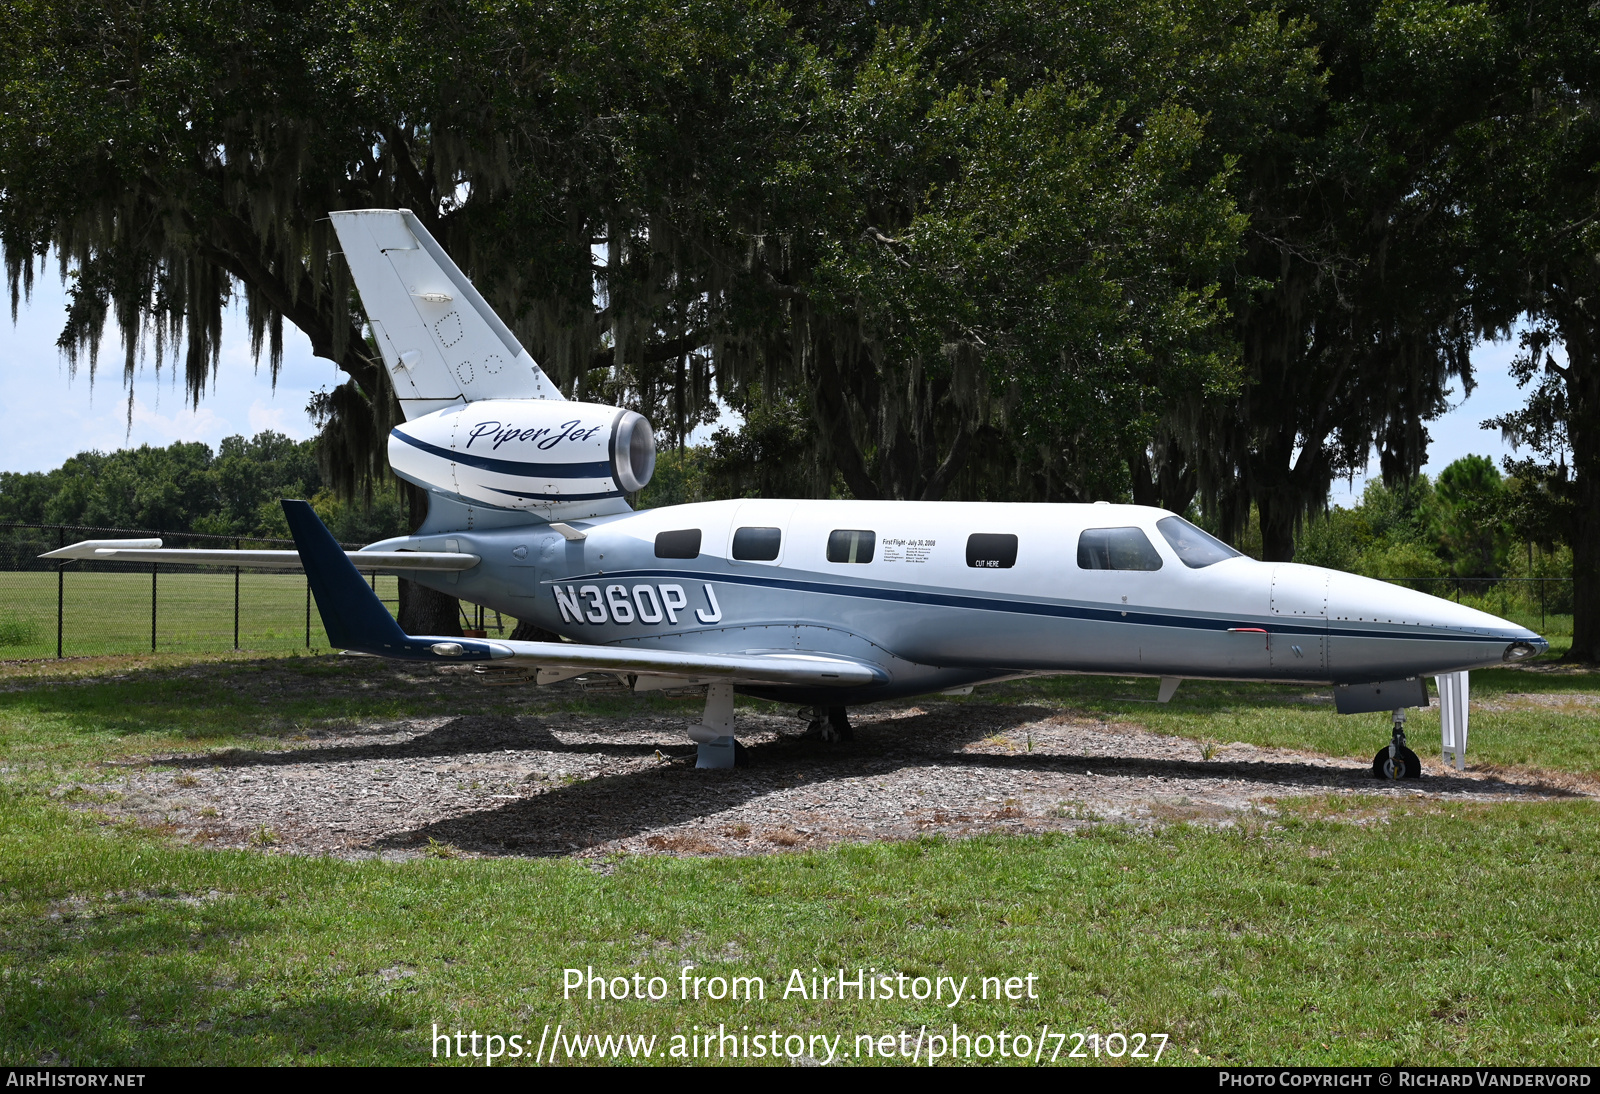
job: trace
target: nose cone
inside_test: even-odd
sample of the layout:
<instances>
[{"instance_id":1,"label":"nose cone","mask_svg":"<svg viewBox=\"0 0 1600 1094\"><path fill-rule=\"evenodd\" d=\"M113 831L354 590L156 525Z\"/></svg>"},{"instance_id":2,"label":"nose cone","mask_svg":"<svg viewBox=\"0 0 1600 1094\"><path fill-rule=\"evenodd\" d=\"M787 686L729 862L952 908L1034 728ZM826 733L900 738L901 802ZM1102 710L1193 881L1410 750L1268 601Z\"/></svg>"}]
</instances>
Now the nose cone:
<instances>
[{"instance_id":1,"label":"nose cone","mask_svg":"<svg viewBox=\"0 0 1600 1094\"><path fill-rule=\"evenodd\" d=\"M1536 633L1513 622L1467 606L1390 583L1334 571L1329 576L1328 609L1330 639L1341 638L1352 661L1360 660L1369 671L1375 658L1393 656L1395 675L1408 675L1415 672L1442 672L1526 660L1548 650L1548 642ZM1359 647L1363 656L1354 656Z\"/></svg>"},{"instance_id":2,"label":"nose cone","mask_svg":"<svg viewBox=\"0 0 1600 1094\"><path fill-rule=\"evenodd\" d=\"M1399 626L1439 628L1507 638L1531 639L1539 636L1520 625L1468 606L1383 581L1335 571L1330 577L1328 595L1329 619Z\"/></svg>"}]
</instances>

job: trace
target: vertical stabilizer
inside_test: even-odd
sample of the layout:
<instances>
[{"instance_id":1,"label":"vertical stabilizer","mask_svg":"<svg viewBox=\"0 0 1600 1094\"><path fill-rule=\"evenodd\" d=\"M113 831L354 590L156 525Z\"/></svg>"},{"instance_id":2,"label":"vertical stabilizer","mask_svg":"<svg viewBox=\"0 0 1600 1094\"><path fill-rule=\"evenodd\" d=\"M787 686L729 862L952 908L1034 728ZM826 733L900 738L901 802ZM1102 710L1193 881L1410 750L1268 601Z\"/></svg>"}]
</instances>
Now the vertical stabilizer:
<instances>
[{"instance_id":1,"label":"vertical stabilizer","mask_svg":"<svg viewBox=\"0 0 1600 1094\"><path fill-rule=\"evenodd\" d=\"M409 210L338 211L330 215L394 388L408 420L444 408L487 399L564 399L559 391L465 276Z\"/></svg>"}]
</instances>

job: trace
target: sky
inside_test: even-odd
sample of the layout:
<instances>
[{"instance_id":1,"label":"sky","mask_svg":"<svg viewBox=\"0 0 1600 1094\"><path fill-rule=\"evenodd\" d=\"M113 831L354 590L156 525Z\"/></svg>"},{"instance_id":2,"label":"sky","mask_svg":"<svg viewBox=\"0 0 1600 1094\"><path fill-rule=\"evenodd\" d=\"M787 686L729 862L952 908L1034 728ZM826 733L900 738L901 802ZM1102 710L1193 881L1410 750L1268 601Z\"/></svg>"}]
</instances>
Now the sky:
<instances>
[{"instance_id":1,"label":"sky","mask_svg":"<svg viewBox=\"0 0 1600 1094\"><path fill-rule=\"evenodd\" d=\"M1455 460L1469 454L1488 455L1499 467L1503 457L1512 453L1511 447L1502 441L1498 430L1485 430L1479 427L1482 421L1521 407L1527 390L1519 390L1509 371L1509 365L1518 348L1514 337L1508 341L1480 343L1472 353L1475 385L1471 395L1463 397L1460 383L1456 383L1449 412L1426 425L1431 440L1423 472L1433 477ZM1334 482L1330 495L1332 505L1349 508L1358 504L1368 475L1356 477L1353 486L1342 479ZM1368 468L1370 477L1377 477L1380 471L1375 455Z\"/></svg>"},{"instance_id":2,"label":"sky","mask_svg":"<svg viewBox=\"0 0 1600 1094\"><path fill-rule=\"evenodd\" d=\"M6 424L0 432L0 470L20 472L52 469L80 451L169 444L175 441L203 441L215 449L222 438L237 434L249 436L270 429L303 440L316 432L304 409L312 391L337 385L343 378L332 363L312 356L308 338L286 323L283 364L275 390L265 360L258 371L253 365L242 310L231 311L225 318L223 346L217 376L196 408L189 404L182 387L181 361L175 370L169 360L157 375L152 354L136 376L131 432L128 419L127 391L122 382L123 349L113 325L107 327L93 384L86 356L81 357L75 377L54 344L65 320L66 296L52 264L35 281L33 297L20 308L16 325L0 331L0 403Z\"/></svg>"},{"instance_id":3,"label":"sky","mask_svg":"<svg viewBox=\"0 0 1600 1094\"><path fill-rule=\"evenodd\" d=\"M19 472L49 470L80 451L199 440L215 448L223 437L270 429L303 440L315 433L304 408L312 391L335 386L344 379L332 363L313 356L306 337L286 323L283 365L275 388L265 366L254 368L242 311L226 315L219 371L196 409L186 401L179 374L169 363L158 375L149 357L136 375L131 431L129 427L120 340L110 327L103 341L98 374L91 385L87 360L81 360L75 377L54 344L64 320L66 296L52 265L36 280L32 299L21 307L16 325L0 335L0 407L5 411L5 428L0 431L0 470ZM1425 472L1433 476L1461 455L1489 455L1497 464L1510 450L1496 431L1479 429L1480 421L1521 405L1521 394L1507 372L1515 341L1481 344L1473 354L1477 386L1465 399L1457 387L1450 412L1427 426L1432 440ZM1366 475L1353 482L1335 481L1331 499L1336 506L1358 503Z\"/></svg>"}]
</instances>

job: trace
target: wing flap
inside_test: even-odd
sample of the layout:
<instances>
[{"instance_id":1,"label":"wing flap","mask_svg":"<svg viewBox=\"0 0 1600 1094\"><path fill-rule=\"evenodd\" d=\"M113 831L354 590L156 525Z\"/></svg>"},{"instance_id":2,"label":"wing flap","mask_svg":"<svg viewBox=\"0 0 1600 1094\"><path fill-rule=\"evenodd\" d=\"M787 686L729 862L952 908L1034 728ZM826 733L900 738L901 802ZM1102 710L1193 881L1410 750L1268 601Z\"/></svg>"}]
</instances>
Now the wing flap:
<instances>
[{"instance_id":1,"label":"wing flap","mask_svg":"<svg viewBox=\"0 0 1600 1094\"><path fill-rule=\"evenodd\" d=\"M658 683L661 687L714 682L852 687L876 684L888 679L882 669L859 661L803 651L727 653L680 652L579 644L480 640L470 644L487 646L496 665L526 665L537 668L614 672L641 676L671 678L671 682ZM465 648L468 643L450 643Z\"/></svg>"}]
</instances>

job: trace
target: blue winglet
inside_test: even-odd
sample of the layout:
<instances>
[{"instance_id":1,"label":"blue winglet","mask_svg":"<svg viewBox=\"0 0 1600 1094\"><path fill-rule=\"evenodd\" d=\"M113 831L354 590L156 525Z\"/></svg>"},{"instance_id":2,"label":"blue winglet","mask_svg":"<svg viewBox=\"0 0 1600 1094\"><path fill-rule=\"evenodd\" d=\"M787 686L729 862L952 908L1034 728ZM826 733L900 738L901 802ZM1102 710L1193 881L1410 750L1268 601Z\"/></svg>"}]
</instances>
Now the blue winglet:
<instances>
[{"instance_id":1,"label":"blue winglet","mask_svg":"<svg viewBox=\"0 0 1600 1094\"><path fill-rule=\"evenodd\" d=\"M282 499L282 506L331 645L338 648L392 657L415 657L428 654L428 646L406 635L306 501Z\"/></svg>"}]
</instances>

